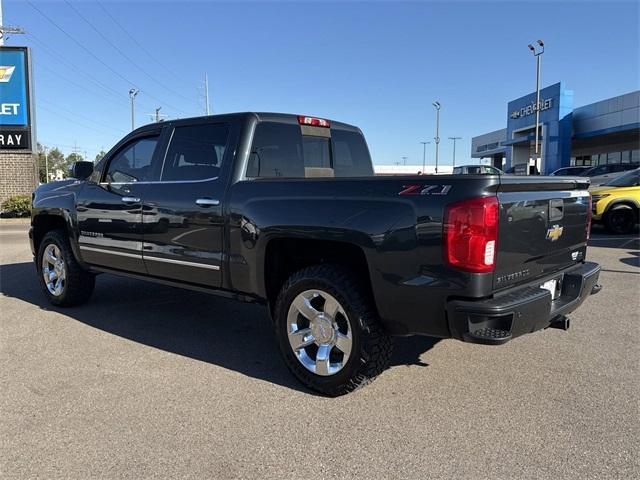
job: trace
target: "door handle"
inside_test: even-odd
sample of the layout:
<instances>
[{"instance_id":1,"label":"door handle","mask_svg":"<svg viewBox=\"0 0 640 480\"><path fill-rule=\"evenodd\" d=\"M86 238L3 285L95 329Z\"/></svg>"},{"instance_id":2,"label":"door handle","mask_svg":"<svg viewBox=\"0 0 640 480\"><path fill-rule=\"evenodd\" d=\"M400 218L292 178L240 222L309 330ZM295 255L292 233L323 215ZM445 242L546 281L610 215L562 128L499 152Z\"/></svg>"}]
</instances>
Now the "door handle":
<instances>
[{"instance_id":1,"label":"door handle","mask_svg":"<svg viewBox=\"0 0 640 480\"><path fill-rule=\"evenodd\" d=\"M121 201L125 203L140 203L140 198L137 197L125 196L121 198Z\"/></svg>"},{"instance_id":2,"label":"door handle","mask_svg":"<svg viewBox=\"0 0 640 480\"><path fill-rule=\"evenodd\" d=\"M198 205L204 207L214 206L218 206L220 203L220 201L216 199L208 198L199 198L194 202Z\"/></svg>"}]
</instances>

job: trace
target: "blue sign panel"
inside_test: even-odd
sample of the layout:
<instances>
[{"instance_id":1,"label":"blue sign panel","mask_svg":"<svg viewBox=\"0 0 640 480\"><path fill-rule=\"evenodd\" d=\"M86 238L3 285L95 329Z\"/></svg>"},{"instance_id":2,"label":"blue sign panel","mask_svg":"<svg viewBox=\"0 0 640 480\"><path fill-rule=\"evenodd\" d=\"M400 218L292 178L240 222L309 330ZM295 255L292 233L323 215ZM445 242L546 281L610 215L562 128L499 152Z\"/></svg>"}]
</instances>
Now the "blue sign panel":
<instances>
[{"instance_id":1,"label":"blue sign panel","mask_svg":"<svg viewBox=\"0 0 640 480\"><path fill-rule=\"evenodd\" d=\"M28 50L24 47L0 47L0 149L31 149L31 141L30 94L29 88L30 82L29 75Z\"/></svg>"},{"instance_id":2,"label":"blue sign panel","mask_svg":"<svg viewBox=\"0 0 640 480\"><path fill-rule=\"evenodd\" d=\"M573 92L565 89L561 82L541 89L539 111L541 129L539 141L542 161L541 174L548 174L559 168L570 164L571 147ZM534 92L508 103L507 134L507 140L501 144L508 147L506 158L506 168L527 162L531 154L532 143L535 139L536 103L536 93Z\"/></svg>"},{"instance_id":3,"label":"blue sign panel","mask_svg":"<svg viewBox=\"0 0 640 480\"><path fill-rule=\"evenodd\" d=\"M29 125L28 86L26 55L26 50L0 49L0 125L6 125L25 126Z\"/></svg>"}]
</instances>

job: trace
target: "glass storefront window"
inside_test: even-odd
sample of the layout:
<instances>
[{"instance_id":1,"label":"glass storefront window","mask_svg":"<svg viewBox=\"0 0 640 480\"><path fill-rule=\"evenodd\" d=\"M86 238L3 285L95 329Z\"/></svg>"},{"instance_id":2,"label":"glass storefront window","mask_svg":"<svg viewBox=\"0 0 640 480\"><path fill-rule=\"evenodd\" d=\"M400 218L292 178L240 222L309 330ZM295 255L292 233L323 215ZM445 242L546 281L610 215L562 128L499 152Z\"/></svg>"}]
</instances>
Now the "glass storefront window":
<instances>
[{"instance_id":1,"label":"glass storefront window","mask_svg":"<svg viewBox=\"0 0 640 480\"><path fill-rule=\"evenodd\" d=\"M626 164L630 163L630 156L631 152L629 151L625 151L621 152L621 163Z\"/></svg>"},{"instance_id":2,"label":"glass storefront window","mask_svg":"<svg viewBox=\"0 0 640 480\"><path fill-rule=\"evenodd\" d=\"M636 149L631 151L631 163L638 164L640 163L640 150Z\"/></svg>"},{"instance_id":3,"label":"glass storefront window","mask_svg":"<svg viewBox=\"0 0 640 480\"><path fill-rule=\"evenodd\" d=\"M607 154L607 163L610 164L617 164L621 163L621 152L612 152Z\"/></svg>"}]
</instances>

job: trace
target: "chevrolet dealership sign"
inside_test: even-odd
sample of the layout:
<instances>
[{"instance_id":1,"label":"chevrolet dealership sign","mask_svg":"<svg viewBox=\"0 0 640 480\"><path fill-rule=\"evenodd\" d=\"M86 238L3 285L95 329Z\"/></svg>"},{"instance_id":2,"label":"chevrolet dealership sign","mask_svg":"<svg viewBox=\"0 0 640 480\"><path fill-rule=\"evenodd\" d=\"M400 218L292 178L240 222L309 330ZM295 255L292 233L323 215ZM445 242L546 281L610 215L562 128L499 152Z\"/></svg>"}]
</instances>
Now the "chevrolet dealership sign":
<instances>
[{"instance_id":1,"label":"chevrolet dealership sign","mask_svg":"<svg viewBox=\"0 0 640 480\"><path fill-rule=\"evenodd\" d=\"M531 104L518 110L514 110L510 115L510 118L515 119L521 118L532 114L536 112L536 106L534 101ZM549 109L553 107L553 99L544 99L546 100L541 99L539 105L539 110L542 111Z\"/></svg>"},{"instance_id":2,"label":"chevrolet dealership sign","mask_svg":"<svg viewBox=\"0 0 640 480\"><path fill-rule=\"evenodd\" d=\"M8 47L2 46L0 50L0 149L23 150L32 150L32 124L29 67L29 50L25 47Z\"/></svg>"}]
</instances>

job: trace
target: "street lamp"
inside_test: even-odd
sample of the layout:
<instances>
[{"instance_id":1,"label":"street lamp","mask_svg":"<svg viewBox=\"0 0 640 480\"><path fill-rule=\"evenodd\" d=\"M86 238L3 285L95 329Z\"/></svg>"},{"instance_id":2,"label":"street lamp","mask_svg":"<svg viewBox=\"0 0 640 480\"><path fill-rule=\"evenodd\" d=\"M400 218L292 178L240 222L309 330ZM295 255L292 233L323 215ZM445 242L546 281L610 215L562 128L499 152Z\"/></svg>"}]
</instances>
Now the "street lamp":
<instances>
[{"instance_id":1,"label":"street lamp","mask_svg":"<svg viewBox=\"0 0 640 480\"><path fill-rule=\"evenodd\" d=\"M135 111L134 102L135 98L139 92L139 90L134 88L130 89L129 94L131 101L131 130L135 130Z\"/></svg>"},{"instance_id":2,"label":"street lamp","mask_svg":"<svg viewBox=\"0 0 640 480\"><path fill-rule=\"evenodd\" d=\"M441 104L437 101L432 103L432 104L436 110L436 136L434 137L435 145L435 173L438 173L439 144L440 140L439 135L439 113L441 108Z\"/></svg>"},{"instance_id":3,"label":"street lamp","mask_svg":"<svg viewBox=\"0 0 640 480\"><path fill-rule=\"evenodd\" d=\"M535 137L535 146L536 160L539 153L539 125L540 103L540 88L541 56L544 52L544 42L538 39L535 46L529 43L528 47L536 58L536 103L535 110L536 114Z\"/></svg>"},{"instance_id":4,"label":"street lamp","mask_svg":"<svg viewBox=\"0 0 640 480\"><path fill-rule=\"evenodd\" d=\"M426 145L432 143L428 141L422 141L419 143L423 144L423 156L422 173L425 174L426 164Z\"/></svg>"},{"instance_id":5,"label":"street lamp","mask_svg":"<svg viewBox=\"0 0 640 480\"><path fill-rule=\"evenodd\" d=\"M462 137L447 137L451 140L453 140L453 165L455 168L456 154L456 141L460 139L462 139Z\"/></svg>"},{"instance_id":6,"label":"street lamp","mask_svg":"<svg viewBox=\"0 0 640 480\"><path fill-rule=\"evenodd\" d=\"M44 146L43 149L44 149L45 163L45 172L46 178L45 183L49 183L49 177L48 158L48 147Z\"/></svg>"},{"instance_id":7,"label":"street lamp","mask_svg":"<svg viewBox=\"0 0 640 480\"><path fill-rule=\"evenodd\" d=\"M408 157L407 156L403 156L401 157L403 161L403 165L406 166L406 161Z\"/></svg>"}]
</instances>

